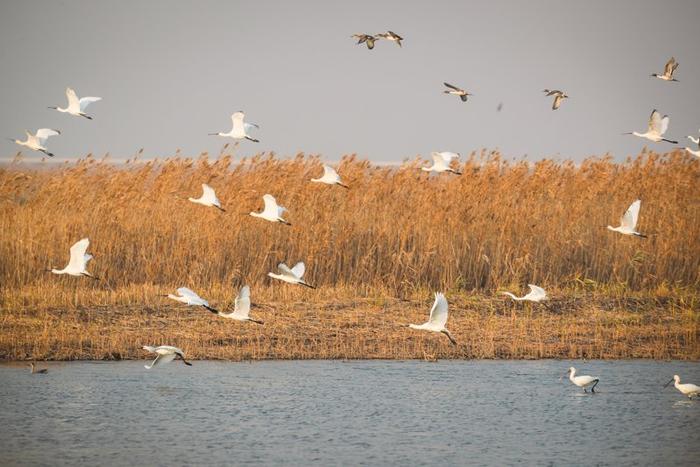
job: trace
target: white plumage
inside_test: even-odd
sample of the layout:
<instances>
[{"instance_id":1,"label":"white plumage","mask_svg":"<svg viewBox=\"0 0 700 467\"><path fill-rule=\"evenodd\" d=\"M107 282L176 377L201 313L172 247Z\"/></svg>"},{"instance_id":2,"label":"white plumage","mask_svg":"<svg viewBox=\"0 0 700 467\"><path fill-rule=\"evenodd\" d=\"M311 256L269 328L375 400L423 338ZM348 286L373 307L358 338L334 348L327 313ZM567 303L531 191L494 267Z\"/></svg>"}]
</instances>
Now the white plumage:
<instances>
[{"instance_id":1,"label":"white plumage","mask_svg":"<svg viewBox=\"0 0 700 467\"><path fill-rule=\"evenodd\" d=\"M202 195L198 198L188 198L190 202L201 204L208 207L215 207L225 213L225 209L222 208L220 201L217 197L213 188L206 184L202 184Z\"/></svg>"},{"instance_id":2,"label":"white plumage","mask_svg":"<svg viewBox=\"0 0 700 467\"><path fill-rule=\"evenodd\" d=\"M528 284L529 289L530 287L530 292L522 297L518 297L513 294L509 292L502 292L503 295L507 295L512 299L516 301L529 301L538 303L543 301L547 299L546 291L542 288L536 285L532 284Z\"/></svg>"},{"instance_id":3,"label":"white plumage","mask_svg":"<svg viewBox=\"0 0 700 467\"><path fill-rule=\"evenodd\" d=\"M164 345L159 347L147 346L142 346L143 349L151 353L155 353L157 356L153 362L145 365L145 369L150 369L156 366L161 366L170 362L179 357L185 365L190 366L192 365L185 358L184 353L180 348Z\"/></svg>"},{"instance_id":4,"label":"white plumage","mask_svg":"<svg viewBox=\"0 0 700 467\"><path fill-rule=\"evenodd\" d=\"M681 384L679 375L674 375L670 381L663 386L666 387L672 382L674 382L674 387L684 395L690 399L694 396L700 396L700 387L694 384L689 383Z\"/></svg>"},{"instance_id":5,"label":"white plumage","mask_svg":"<svg viewBox=\"0 0 700 467\"><path fill-rule=\"evenodd\" d=\"M636 227L638 220L641 203L641 200L637 199L632 203L624 214L620 217L620 226L616 227L608 225L607 228L612 231L620 233L624 235L632 235L644 238L647 236L636 231Z\"/></svg>"},{"instance_id":6,"label":"white plumage","mask_svg":"<svg viewBox=\"0 0 700 467\"><path fill-rule=\"evenodd\" d=\"M312 178L311 181L321 183L332 185L338 185L344 188L349 188L347 185L343 184L339 175L335 169L330 166L324 164L323 166L324 172L321 178Z\"/></svg>"},{"instance_id":7,"label":"white plumage","mask_svg":"<svg viewBox=\"0 0 700 467\"><path fill-rule=\"evenodd\" d=\"M230 313L225 313L219 312L219 316L239 321L249 321L258 324L264 324L263 321L257 320L249 317L251 305L250 292L250 287L247 284L240 289L239 293L234 302L234 311Z\"/></svg>"},{"instance_id":8,"label":"white plumage","mask_svg":"<svg viewBox=\"0 0 700 467\"><path fill-rule=\"evenodd\" d=\"M63 269L50 269L51 272L55 274L66 274L74 276L85 276L98 279L86 271L87 263L92 259L92 255L86 253L90 243L88 238L84 238L72 245L70 249L70 258L67 266Z\"/></svg>"},{"instance_id":9,"label":"white plumage","mask_svg":"<svg viewBox=\"0 0 700 467\"><path fill-rule=\"evenodd\" d=\"M249 213L251 216L261 218L268 221L282 223L288 225L292 224L282 218L282 214L288 210L282 206L279 206L273 196L269 194L265 194L263 197L264 205L263 211L259 213L254 211Z\"/></svg>"},{"instance_id":10,"label":"white plumage","mask_svg":"<svg viewBox=\"0 0 700 467\"><path fill-rule=\"evenodd\" d=\"M420 325L410 324L407 326L412 329L428 331L441 333L447 336L450 341L453 345L457 344L455 340L445 326L448 318L448 303L443 293L435 293L435 300L430 312L430 316L428 321Z\"/></svg>"},{"instance_id":11,"label":"white plumage","mask_svg":"<svg viewBox=\"0 0 700 467\"><path fill-rule=\"evenodd\" d=\"M450 172L461 176L461 172L454 170L450 166L452 160L458 160L460 156L458 153L450 152L432 152L431 154L433 161L433 165L429 167L422 167L421 170L428 172L434 171L435 172Z\"/></svg>"},{"instance_id":12,"label":"white plumage","mask_svg":"<svg viewBox=\"0 0 700 467\"><path fill-rule=\"evenodd\" d=\"M309 284L302 279L305 272L305 264L302 262L298 262L295 266L290 269L285 263L279 263L278 266L279 274L271 272L267 273L269 277L293 284L299 284L313 289L315 287Z\"/></svg>"},{"instance_id":13,"label":"white plumage","mask_svg":"<svg viewBox=\"0 0 700 467\"><path fill-rule=\"evenodd\" d=\"M248 123L244 122L245 114L241 111L231 114L232 128L228 133L218 132L220 133L211 133L208 135L214 135L226 137L230 137L236 139L246 139L255 142L259 142L259 140L252 138L248 133L254 128L260 128L257 124Z\"/></svg>"},{"instance_id":14,"label":"white plumage","mask_svg":"<svg viewBox=\"0 0 700 467\"><path fill-rule=\"evenodd\" d=\"M35 151L39 151L50 157L54 157L54 154L48 151L45 145L49 137L61 134L59 130L43 128L38 130L33 136L29 131L25 130L27 140L23 141L16 139L9 139L18 145L19 145Z\"/></svg>"},{"instance_id":15,"label":"white plumage","mask_svg":"<svg viewBox=\"0 0 700 467\"><path fill-rule=\"evenodd\" d=\"M214 313L218 314L220 312L209 305L208 301L199 296L199 295L190 289L185 287L181 287L176 290L177 294L178 295L168 294L164 296L171 299L185 304L191 306L201 306Z\"/></svg>"},{"instance_id":16,"label":"white plumage","mask_svg":"<svg viewBox=\"0 0 700 467\"><path fill-rule=\"evenodd\" d=\"M651 114L649 119L647 131L644 133L637 132L625 133L623 134L629 134L646 139L653 142L659 142L663 141L678 145L678 141L670 140L663 137L668 128L670 119L667 114L661 117L661 115L655 108Z\"/></svg>"},{"instance_id":17,"label":"white plumage","mask_svg":"<svg viewBox=\"0 0 700 467\"><path fill-rule=\"evenodd\" d=\"M570 367L568 371L569 378L572 383L579 387L583 388L585 393L587 391L587 387L592 385L591 390L592 393L595 393L595 388L599 381L600 378L586 375L576 376L576 370L574 367Z\"/></svg>"},{"instance_id":18,"label":"white plumage","mask_svg":"<svg viewBox=\"0 0 700 467\"><path fill-rule=\"evenodd\" d=\"M90 104L102 100L100 97L88 97L78 98L74 90L69 87L66 90L66 96L68 101L68 105L66 108L56 107L48 107L60 112L67 113L74 116L80 116L89 119L93 118L85 113L85 111Z\"/></svg>"}]
</instances>

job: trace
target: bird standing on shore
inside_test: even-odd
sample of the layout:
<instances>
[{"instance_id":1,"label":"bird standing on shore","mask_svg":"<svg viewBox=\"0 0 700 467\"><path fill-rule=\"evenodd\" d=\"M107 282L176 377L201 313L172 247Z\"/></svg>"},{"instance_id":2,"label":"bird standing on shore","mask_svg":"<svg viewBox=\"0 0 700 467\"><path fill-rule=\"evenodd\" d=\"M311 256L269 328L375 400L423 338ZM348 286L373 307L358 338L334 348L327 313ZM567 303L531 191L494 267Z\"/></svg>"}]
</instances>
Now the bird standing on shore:
<instances>
[{"instance_id":1,"label":"bird standing on shore","mask_svg":"<svg viewBox=\"0 0 700 467\"><path fill-rule=\"evenodd\" d=\"M343 184L339 175L336 170L329 166L324 164L323 167L324 171L323 175L319 178L312 178L311 181L314 182L327 184L332 185L337 185L347 189L349 188L347 185Z\"/></svg>"},{"instance_id":2,"label":"bird standing on shore","mask_svg":"<svg viewBox=\"0 0 700 467\"><path fill-rule=\"evenodd\" d=\"M441 172L449 172L458 175L462 175L462 173L450 167L450 164L453 159L458 160L460 156L458 153L443 151L445 152L432 152L431 156L433 160L433 165L429 167L422 167L421 170L423 171L430 172L432 171L440 173Z\"/></svg>"},{"instance_id":3,"label":"bird standing on shore","mask_svg":"<svg viewBox=\"0 0 700 467\"><path fill-rule=\"evenodd\" d=\"M257 124L248 123L244 122L245 115L241 110L236 112L231 115L232 125L232 129L227 133L220 132L218 133L209 133L209 135L229 137L236 139L246 139L256 143L260 141L251 137L248 133L253 128L260 128Z\"/></svg>"},{"instance_id":4,"label":"bird standing on shore","mask_svg":"<svg viewBox=\"0 0 700 467\"><path fill-rule=\"evenodd\" d=\"M279 206L273 196L269 194L265 194L263 197L264 205L264 209L260 213L253 211L248 214L251 216L261 218L268 221L277 223L282 223L291 227L291 223L290 223L280 216L287 210L284 206Z\"/></svg>"},{"instance_id":5,"label":"bird standing on shore","mask_svg":"<svg viewBox=\"0 0 700 467\"><path fill-rule=\"evenodd\" d=\"M423 330L441 333L447 337L453 345L457 345L456 341L445 326L448 318L448 303L443 293L435 293L435 299L430 312L430 316L428 321L420 325L414 324L408 324L407 327L418 330Z\"/></svg>"},{"instance_id":6,"label":"bird standing on shore","mask_svg":"<svg viewBox=\"0 0 700 467\"><path fill-rule=\"evenodd\" d=\"M564 92L557 90L552 90L546 89L542 91L544 92L546 96L554 96L554 98L552 106L552 110L556 110L560 107L562 100L569 97Z\"/></svg>"},{"instance_id":7,"label":"bird standing on shore","mask_svg":"<svg viewBox=\"0 0 700 467\"><path fill-rule=\"evenodd\" d=\"M447 90L443 90L444 93L459 96L462 101L465 102L467 101L468 97L472 95L463 89L457 87L446 82L442 83L447 87L451 89Z\"/></svg>"},{"instance_id":8,"label":"bird standing on shore","mask_svg":"<svg viewBox=\"0 0 700 467\"><path fill-rule=\"evenodd\" d=\"M661 116L659 112L655 108L651 114L649 119L647 131L645 133L633 132L627 132L622 134L627 135L629 134L646 139L653 142L660 142L662 141L674 144L678 144L678 141L675 141L663 138L663 136L667 131L670 119L669 119L668 115Z\"/></svg>"},{"instance_id":9,"label":"bird standing on shore","mask_svg":"<svg viewBox=\"0 0 700 467\"><path fill-rule=\"evenodd\" d=\"M157 366L169 363L175 359L180 358L186 366L192 366L192 364L185 359L184 353L180 348L165 345L157 347L147 346L141 347L148 352L157 354L157 356L152 363L144 365L147 370Z\"/></svg>"},{"instance_id":10,"label":"bird standing on shore","mask_svg":"<svg viewBox=\"0 0 700 467\"><path fill-rule=\"evenodd\" d=\"M70 249L70 257L68 265L61 270L55 269L50 269L48 270L54 274L66 274L74 276L86 276L97 280L98 278L86 271L86 264L93 258L92 255L86 253L89 246L89 238L84 238L72 245Z\"/></svg>"},{"instance_id":11,"label":"bird standing on shore","mask_svg":"<svg viewBox=\"0 0 700 467\"><path fill-rule=\"evenodd\" d=\"M92 117L85 113L86 108L92 103L102 100L100 97L85 97L78 99L78 98L74 90L69 87L66 90L66 95L68 102L68 106L64 108L53 106L48 108L61 112L70 114L70 115L83 117L92 121Z\"/></svg>"},{"instance_id":12,"label":"bird standing on shore","mask_svg":"<svg viewBox=\"0 0 700 467\"><path fill-rule=\"evenodd\" d=\"M634 201L620 218L620 226L617 227L607 226L609 230L620 233L624 235L632 235L647 239L647 236L636 231L636 227L638 220L641 204L641 200L638 199Z\"/></svg>"},{"instance_id":13,"label":"bird standing on shore","mask_svg":"<svg viewBox=\"0 0 700 467\"><path fill-rule=\"evenodd\" d=\"M209 207L215 207L224 213L226 211L221 206L220 200L216 196L215 192L213 188L206 184L202 184L202 190L203 192L200 198L188 198L189 201Z\"/></svg>"},{"instance_id":14,"label":"bird standing on shore","mask_svg":"<svg viewBox=\"0 0 700 467\"><path fill-rule=\"evenodd\" d=\"M671 58L666 64L664 69L664 73L661 75L655 73L650 75L657 78L665 81L673 81L677 82L678 80L672 77L679 64L678 63L673 56Z\"/></svg>"},{"instance_id":15,"label":"bird standing on shore","mask_svg":"<svg viewBox=\"0 0 700 467\"><path fill-rule=\"evenodd\" d=\"M375 38L378 39L380 38L395 42L396 42L399 47L403 46L402 45L401 40L402 42L403 38L397 34L391 31L387 31L386 33L382 33L376 34Z\"/></svg>"},{"instance_id":16,"label":"bird standing on shore","mask_svg":"<svg viewBox=\"0 0 700 467\"><path fill-rule=\"evenodd\" d=\"M664 388L668 387L672 381L674 383L674 387L684 395L690 399L694 396L700 396L700 387L694 384L689 383L681 384L679 375L674 375L672 379L664 385Z\"/></svg>"},{"instance_id":17,"label":"bird standing on shore","mask_svg":"<svg viewBox=\"0 0 700 467\"><path fill-rule=\"evenodd\" d=\"M358 44L366 43L368 49L371 50L374 48L376 38L372 35L366 34L354 34L350 37L357 39L358 39L357 45Z\"/></svg>"},{"instance_id":18,"label":"bird standing on shore","mask_svg":"<svg viewBox=\"0 0 700 467\"><path fill-rule=\"evenodd\" d=\"M234 311L230 313L219 312L218 315L222 317L240 321L247 321L262 325L264 322L249 317L250 307L251 307L250 292L250 287L246 285L240 289L239 293L234 302Z\"/></svg>"},{"instance_id":19,"label":"bird standing on shore","mask_svg":"<svg viewBox=\"0 0 700 467\"><path fill-rule=\"evenodd\" d=\"M46 142L49 137L61 134L59 130L49 129L43 128L45 129L38 129L36 134L32 135L29 131L25 130L26 137L25 141L10 138L15 144L26 147L32 150L41 152L50 157L54 157L53 153L49 152L45 146Z\"/></svg>"},{"instance_id":20,"label":"bird standing on shore","mask_svg":"<svg viewBox=\"0 0 700 467\"><path fill-rule=\"evenodd\" d=\"M278 268L280 275L269 271L268 276L275 279L281 280L288 283L302 285L315 290L315 287L309 284L304 280L302 278L305 272L305 265L303 262L299 262L290 269L285 263L279 263Z\"/></svg>"},{"instance_id":21,"label":"bird standing on shore","mask_svg":"<svg viewBox=\"0 0 700 467\"><path fill-rule=\"evenodd\" d=\"M190 306L201 306L214 313L218 314L220 312L209 305L208 301L202 298L192 290L185 287L181 287L176 290L178 295L168 294L163 296Z\"/></svg>"},{"instance_id":22,"label":"bird standing on shore","mask_svg":"<svg viewBox=\"0 0 700 467\"><path fill-rule=\"evenodd\" d=\"M586 375L576 376L576 370L574 367L570 367L567 374L571 382L575 385L579 387L583 388L584 392L587 392L587 387L592 385L591 390L592 393L595 393L595 388L599 382L599 378L591 376Z\"/></svg>"}]
</instances>

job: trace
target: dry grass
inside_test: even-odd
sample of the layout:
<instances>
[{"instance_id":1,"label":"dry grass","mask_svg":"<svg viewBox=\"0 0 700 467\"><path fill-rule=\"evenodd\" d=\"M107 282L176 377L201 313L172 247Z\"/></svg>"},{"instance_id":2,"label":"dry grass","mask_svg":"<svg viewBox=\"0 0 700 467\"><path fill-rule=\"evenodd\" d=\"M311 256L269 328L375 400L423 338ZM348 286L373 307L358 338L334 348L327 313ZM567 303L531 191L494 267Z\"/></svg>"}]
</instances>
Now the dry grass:
<instances>
[{"instance_id":1,"label":"dry grass","mask_svg":"<svg viewBox=\"0 0 700 467\"><path fill-rule=\"evenodd\" d=\"M264 155L238 161L223 153L217 160L180 158L117 165L89 159L53 168L31 167L18 161L0 170L0 358L132 358L141 343L181 343L193 357L232 358L421 358L431 352L440 357L603 357L698 358L697 295L700 260L700 199L698 192L700 165L681 152L662 155L647 153L621 164L595 157L577 165L570 162L506 162L497 153L474 155L461 167L464 176L430 176L416 169L418 160L396 167L378 167L346 156L338 167L350 190L307 182L321 173L321 162L313 156L284 160ZM198 311L174 307L156 295L188 285L219 307L230 302L241 284L250 283L267 325L257 328L216 320ZM433 290L445 290L455 307L449 324L462 338L458 348L450 348L439 337L417 335L395 327L396 323L424 320ZM541 284L561 300L560 312L512 311L494 293L507 289L522 291L528 282ZM89 269L103 279L97 282L45 273L46 266L64 267L70 244L89 236L94 259ZM279 262L294 263L302 259L307 265L306 279L320 288L314 291L272 282L265 276ZM650 239L627 238L606 230L637 196L643 198L639 227ZM242 215L262 207L261 196L269 191L288 209L291 228ZM188 203L187 196L199 196L201 182L213 185L227 212ZM609 299L623 305L608 307ZM566 297L578 297L575 306Z\"/></svg>"}]
</instances>

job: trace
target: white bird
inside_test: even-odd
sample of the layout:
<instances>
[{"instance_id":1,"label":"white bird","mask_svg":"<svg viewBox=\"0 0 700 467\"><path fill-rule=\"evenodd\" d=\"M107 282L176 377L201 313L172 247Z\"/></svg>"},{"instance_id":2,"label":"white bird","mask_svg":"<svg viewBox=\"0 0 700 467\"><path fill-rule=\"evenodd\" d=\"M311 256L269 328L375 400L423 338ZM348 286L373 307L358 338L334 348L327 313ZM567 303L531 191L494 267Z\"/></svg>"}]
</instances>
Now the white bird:
<instances>
[{"instance_id":1,"label":"white bird","mask_svg":"<svg viewBox=\"0 0 700 467\"><path fill-rule=\"evenodd\" d=\"M595 393L595 388L599 381L599 378L591 376L586 375L576 376L576 370L574 367L570 367L567 373L571 382L577 386L583 388L585 393L587 391L587 387L592 385L591 390L592 393Z\"/></svg>"},{"instance_id":2,"label":"white bird","mask_svg":"<svg viewBox=\"0 0 700 467\"><path fill-rule=\"evenodd\" d=\"M663 136L667 131L669 123L669 118L666 114L662 118L659 112L655 109L651 113L648 124L648 128L645 133L633 132L627 132L622 134L631 134L638 137L644 138L653 142L659 142L663 141L678 145L678 141L675 141L663 138Z\"/></svg>"},{"instance_id":3,"label":"white bird","mask_svg":"<svg viewBox=\"0 0 700 467\"><path fill-rule=\"evenodd\" d=\"M247 284L240 289L239 293L234 302L234 311L230 313L219 312L218 315L222 317L240 321L249 321L258 324L264 324L264 322L249 317L251 304L250 295L250 289Z\"/></svg>"},{"instance_id":4,"label":"white bird","mask_svg":"<svg viewBox=\"0 0 700 467\"><path fill-rule=\"evenodd\" d=\"M456 345L457 343L450 333L445 327L448 317L448 303L443 293L435 293L435 300L430 312L430 316L428 321L420 325L410 324L407 326L412 329L430 331L445 334L452 344Z\"/></svg>"},{"instance_id":5,"label":"white bird","mask_svg":"<svg viewBox=\"0 0 700 467\"><path fill-rule=\"evenodd\" d=\"M218 133L211 133L208 135L213 135L226 137L230 137L236 139L246 139L255 142L259 142L259 140L253 138L247 133L254 128L259 128L258 124L246 123L244 121L245 114L241 111L239 111L232 114L231 118L232 120L232 129L227 133L220 132Z\"/></svg>"},{"instance_id":6,"label":"white bird","mask_svg":"<svg viewBox=\"0 0 700 467\"><path fill-rule=\"evenodd\" d=\"M86 114L85 111L89 104L102 100L100 97L84 97L79 99L73 89L67 87L66 91L66 95L68 102L68 106L64 108L52 106L48 108L52 109L75 116L80 116L91 120L93 118Z\"/></svg>"},{"instance_id":7,"label":"white bird","mask_svg":"<svg viewBox=\"0 0 700 467\"><path fill-rule=\"evenodd\" d=\"M84 238L72 245L70 249L70 257L68 265L61 270L55 269L49 269L49 271L55 274L66 274L74 276L86 276L97 280L98 278L86 271L87 263L93 258L92 255L86 253L89 246L89 238Z\"/></svg>"},{"instance_id":8,"label":"white bird","mask_svg":"<svg viewBox=\"0 0 700 467\"><path fill-rule=\"evenodd\" d=\"M618 227L607 226L608 229L612 231L618 232L624 235L632 235L647 239L647 236L636 231L636 227L639 215L641 200L637 199L632 203L624 214L620 217L620 226Z\"/></svg>"},{"instance_id":9,"label":"white bird","mask_svg":"<svg viewBox=\"0 0 700 467\"><path fill-rule=\"evenodd\" d=\"M224 213L226 211L221 206L220 200L216 196L215 192L213 188L206 184L202 184L202 190L203 192L200 198L188 198L190 202L201 204L208 207L215 207Z\"/></svg>"},{"instance_id":10,"label":"white bird","mask_svg":"<svg viewBox=\"0 0 700 467\"><path fill-rule=\"evenodd\" d=\"M181 287L176 290L178 295L168 294L163 296L172 299L190 306L201 306L214 313L218 315L219 311L209 305L208 301L200 297L200 296L190 289L185 287Z\"/></svg>"},{"instance_id":11,"label":"white bird","mask_svg":"<svg viewBox=\"0 0 700 467\"><path fill-rule=\"evenodd\" d=\"M282 223L291 227L291 224L280 216L288 210L282 206L279 206L273 196L269 194L265 194L263 197L264 205L264 209L260 213L252 211L248 214L251 216L261 218L268 221Z\"/></svg>"},{"instance_id":12,"label":"white bird","mask_svg":"<svg viewBox=\"0 0 700 467\"><path fill-rule=\"evenodd\" d=\"M679 81L673 78L673 75L678 66L678 64L673 56L666 64L663 75L656 74L652 74L651 77L656 77L662 80L667 81Z\"/></svg>"},{"instance_id":13,"label":"white bird","mask_svg":"<svg viewBox=\"0 0 700 467\"><path fill-rule=\"evenodd\" d=\"M433 161L433 165L429 167L422 167L421 170L428 172L432 171L440 173L441 172L450 172L458 175L462 175L462 173L451 168L450 165L451 161L454 159L458 160L460 156L458 153L450 152L432 152L431 154Z\"/></svg>"},{"instance_id":14,"label":"white bird","mask_svg":"<svg viewBox=\"0 0 700 467\"><path fill-rule=\"evenodd\" d=\"M537 303L547 300L546 291L542 288L536 285L532 284L528 284L530 291L529 293L521 297L518 297L513 294L509 292L500 292L504 295L507 295L512 299L516 301L529 301Z\"/></svg>"},{"instance_id":15,"label":"white bird","mask_svg":"<svg viewBox=\"0 0 700 467\"><path fill-rule=\"evenodd\" d=\"M193 365L185 359L184 352L179 348L172 346L163 345L158 347L148 346L141 347L148 352L157 354L157 356L153 362L144 366L147 370L157 366L169 363L179 357L185 365L189 366Z\"/></svg>"},{"instance_id":16,"label":"white bird","mask_svg":"<svg viewBox=\"0 0 700 467\"><path fill-rule=\"evenodd\" d=\"M32 135L29 131L25 130L27 140L23 141L11 138L9 139L18 145L26 147L32 150L43 152L45 154L50 157L54 157L54 154L49 152L45 146L46 142L49 137L61 134L59 130L49 129L43 128L45 129L38 129L35 135Z\"/></svg>"},{"instance_id":17,"label":"white bird","mask_svg":"<svg viewBox=\"0 0 700 467\"><path fill-rule=\"evenodd\" d=\"M691 140L694 144L698 145L698 150L692 150L688 147L685 147L685 150L694 156L700 158L700 137L696 138L692 136L687 136L687 138Z\"/></svg>"},{"instance_id":18,"label":"white bird","mask_svg":"<svg viewBox=\"0 0 700 467\"><path fill-rule=\"evenodd\" d=\"M674 387L679 390L682 394L686 396L690 399L694 396L700 396L700 387L694 384L689 383L681 384L679 375L674 375L670 381L664 385L664 388L668 387L671 382L674 382Z\"/></svg>"},{"instance_id":19,"label":"white bird","mask_svg":"<svg viewBox=\"0 0 700 467\"><path fill-rule=\"evenodd\" d=\"M559 90L552 90L546 89L542 91L547 95L545 96L554 96L554 100L552 106L552 110L556 110L560 107L562 100L570 97L563 92Z\"/></svg>"},{"instance_id":20,"label":"white bird","mask_svg":"<svg viewBox=\"0 0 700 467\"><path fill-rule=\"evenodd\" d=\"M309 284L302 279L305 272L305 264L302 262L298 262L295 266L290 269L285 263L279 263L278 268L280 275L269 271L268 276L275 279L281 280L288 283L304 285L309 288L315 289L315 287Z\"/></svg>"},{"instance_id":21,"label":"white bird","mask_svg":"<svg viewBox=\"0 0 700 467\"><path fill-rule=\"evenodd\" d=\"M324 172L321 178L312 178L311 181L314 182L323 183L331 185L338 185L344 188L348 189L349 187L342 183L341 179L337 171L330 166L324 164L323 166Z\"/></svg>"}]
</instances>

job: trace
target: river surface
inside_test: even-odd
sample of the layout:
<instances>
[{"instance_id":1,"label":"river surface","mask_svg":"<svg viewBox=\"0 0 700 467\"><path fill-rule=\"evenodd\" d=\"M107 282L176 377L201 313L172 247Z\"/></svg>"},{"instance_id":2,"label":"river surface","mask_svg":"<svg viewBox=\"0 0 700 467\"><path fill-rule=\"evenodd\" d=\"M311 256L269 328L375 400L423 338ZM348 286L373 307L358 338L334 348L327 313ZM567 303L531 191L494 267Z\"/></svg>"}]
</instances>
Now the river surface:
<instances>
[{"instance_id":1,"label":"river surface","mask_svg":"<svg viewBox=\"0 0 700 467\"><path fill-rule=\"evenodd\" d=\"M539 360L535 361L277 361L245 363L195 361L190 368L178 361L147 371L143 361L51 363L47 375L33 375L21 364L0 364L0 465L119 465L123 466L178 465L517 465L700 465L700 400L689 401L673 387L661 388L675 374L700 386L700 364L692 362ZM558 380L571 364L600 379L596 394L585 394L566 379Z\"/></svg>"}]
</instances>

